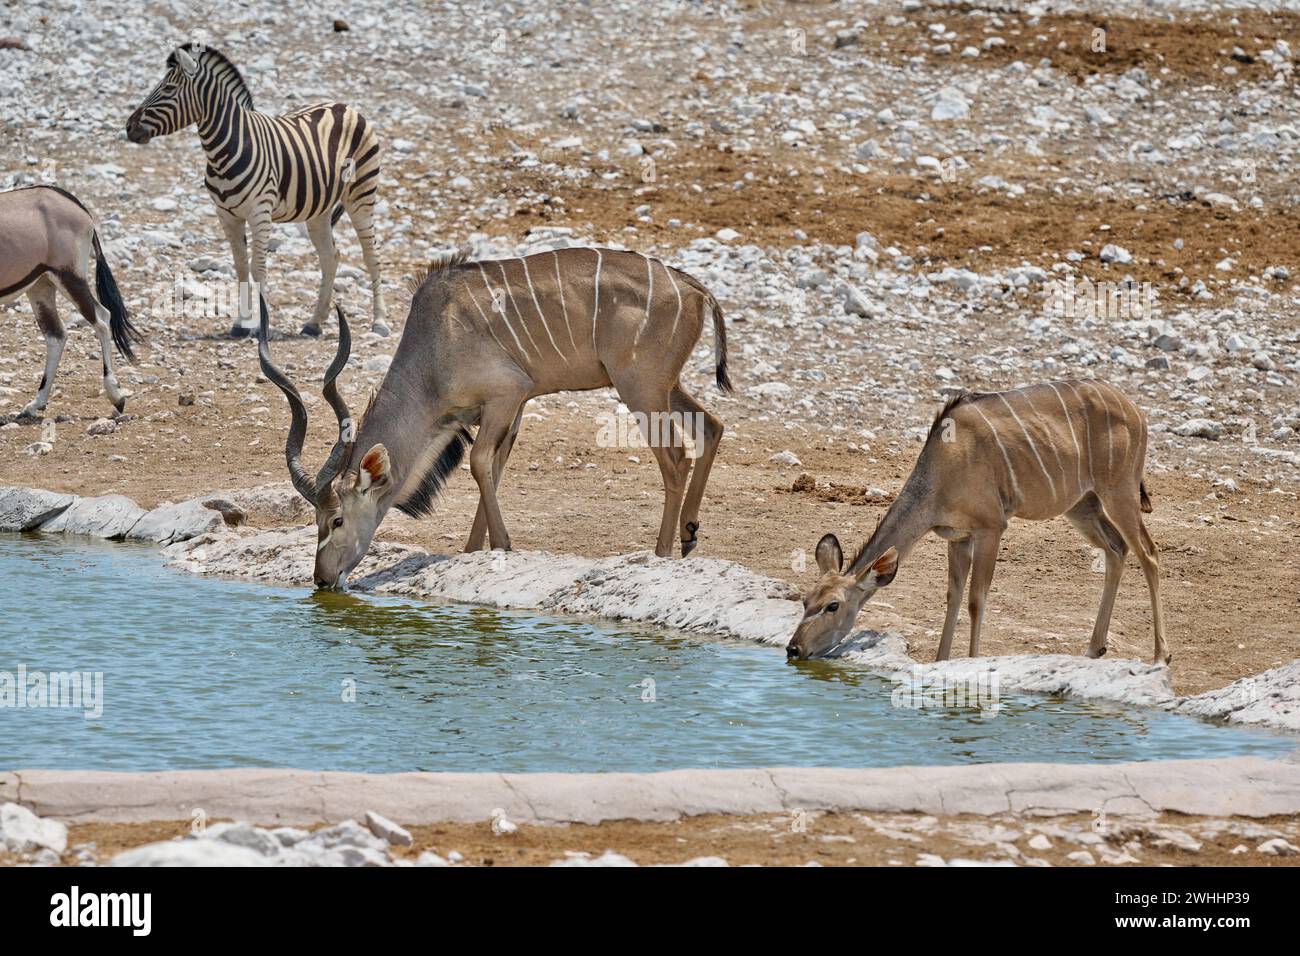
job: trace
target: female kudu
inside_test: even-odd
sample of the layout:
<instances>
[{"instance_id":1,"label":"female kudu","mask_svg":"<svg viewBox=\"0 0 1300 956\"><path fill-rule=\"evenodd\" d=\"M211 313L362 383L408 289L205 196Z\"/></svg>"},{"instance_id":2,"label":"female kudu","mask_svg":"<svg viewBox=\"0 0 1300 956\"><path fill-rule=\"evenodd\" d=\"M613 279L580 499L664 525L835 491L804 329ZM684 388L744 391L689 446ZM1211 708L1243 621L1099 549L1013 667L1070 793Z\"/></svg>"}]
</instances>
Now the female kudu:
<instances>
[{"instance_id":1,"label":"female kudu","mask_svg":"<svg viewBox=\"0 0 1300 956\"><path fill-rule=\"evenodd\" d=\"M892 582L899 562L931 530L948 541L947 609L937 659L948 659L964 589L969 574L970 654L977 657L984 608L1003 533L1011 517L1043 521L1063 514L1105 557L1105 581L1102 600L1087 654L1093 658L1104 655L1113 606L1128 551L1136 553L1150 593L1155 638L1154 663L1169 663L1160 597L1158 551L1140 516L1152 508L1143 483L1148 430L1141 411L1114 387L1098 381L1065 381L988 394L966 393L950 401L936 418L921 453L904 487L856 558L844 570L841 547L833 533L822 537L815 552L822 575L804 600L805 614L787 648L790 657L804 658L823 653L848 634L861 607L876 590Z\"/></svg>"}]
</instances>

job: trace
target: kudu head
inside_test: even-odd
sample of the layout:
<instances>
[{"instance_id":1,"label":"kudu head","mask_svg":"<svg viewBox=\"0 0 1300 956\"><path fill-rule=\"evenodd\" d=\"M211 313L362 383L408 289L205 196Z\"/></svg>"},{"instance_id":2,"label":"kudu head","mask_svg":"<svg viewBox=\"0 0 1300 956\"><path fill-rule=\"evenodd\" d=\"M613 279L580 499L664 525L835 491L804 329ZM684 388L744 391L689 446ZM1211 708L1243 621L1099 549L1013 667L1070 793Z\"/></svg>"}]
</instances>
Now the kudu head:
<instances>
[{"instance_id":1,"label":"kudu head","mask_svg":"<svg viewBox=\"0 0 1300 956\"><path fill-rule=\"evenodd\" d=\"M203 49L195 44L186 44L175 49L167 58L165 75L128 119L126 130L128 139L133 143L144 144L156 136L169 135L196 123L200 118L200 93L205 74Z\"/></svg>"},{"instance_id":2,"label":"kudu head","mask_svg":"<svg viewBox=\"0 0 1300 956\"><path fill-rule=\"evenodd\" d=\"M266 302L262 297L258 342L259 358L263 374L283 392L291 409L291 425L285 448L288 469L294 487L315 509L318 537L313 578L318 588L340 588L365 554L393 496L388 453L382 444L373 445L361 458L355 470L343 471L353 456L356 427L335 381L347 363L350 352L350 333L344 311L336 305L339 327L338 350L324 377L323 395L336 414L340 434L324 465L313 479L300 462L307 426L307 411L295 386L271 363L269 353L269 320Z\"/></svg>"},{"instance_id":3,"label":"kudu head","mask_svg":"<svg viewBox=\"0 0 1300 956\"><path fill-rule=\"evenodd\" d=\"M821 575L804 599L804 615L787 647L787 654L789 658L805 659L823 654L847 637L861 608L876 590L890 583L896 574L898 559L897 549L891 547L870 564L863 562L860 568L843 569L843 552L835 534L827 534L818 542L815 553Z\"/></svg>"}]
</instances>

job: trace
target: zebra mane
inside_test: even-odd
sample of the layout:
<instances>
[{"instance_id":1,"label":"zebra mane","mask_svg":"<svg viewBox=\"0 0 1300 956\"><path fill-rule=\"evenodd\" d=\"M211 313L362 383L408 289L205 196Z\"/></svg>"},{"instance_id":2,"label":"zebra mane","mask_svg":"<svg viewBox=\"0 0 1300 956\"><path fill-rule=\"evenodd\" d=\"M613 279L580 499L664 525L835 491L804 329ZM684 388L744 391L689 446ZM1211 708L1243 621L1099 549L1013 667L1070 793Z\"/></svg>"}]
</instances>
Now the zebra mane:
<instances>
[{"instance_id":1,"label":"zebra mane","mask_svg":"<svg viewBox=\"0 0 1300 956\"><path fill-rule=\"evenodd\" d=\"M410 517L426 516L431 513L434 501L441 493L448 477L459 465L468 446L472 444L473 438L465 428L458 426L449 433L450 440L428 467L417 486L395 507Z\"/></svg>"},{"instance_id":2,"label":"zebra mane","mask_svg":"<svg viewBox=\"0 0 1300 956\"><path fill-rule=\"evenodd\" d=\"M240 105L249 110L254 108L252 96L247 84L237 67L222 53L214 48L201 44L192 42L183 44L179 47L191 56L201 65L206 65L225 87L232 91ZM178 66L176 54L174 50L168 57L167 64L168 68Z\"/></svg>"}]
</instances>

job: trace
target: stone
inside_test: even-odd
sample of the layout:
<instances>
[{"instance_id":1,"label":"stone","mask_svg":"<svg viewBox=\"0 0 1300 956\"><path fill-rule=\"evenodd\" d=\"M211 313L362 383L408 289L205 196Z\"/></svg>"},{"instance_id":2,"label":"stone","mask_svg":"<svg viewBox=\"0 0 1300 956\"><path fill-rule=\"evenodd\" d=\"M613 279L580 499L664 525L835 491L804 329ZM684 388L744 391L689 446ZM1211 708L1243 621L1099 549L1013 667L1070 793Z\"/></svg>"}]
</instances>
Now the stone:
<instances>
[{"instance_id":1,"label":"stone","mask_svg":"<svg viewBox=\"0 0 1300 956\"><path fill-rule=\"evenodd\" d=\"M45 849L61 854L67 847L67 826L56 820L42 819L24 806L10 802L0 805L0 848L10 853L30 853Z\"/></svg>"},{"instance_id":2,"label":"stone","mask_svg":"<svg viewBox=\"0 0 1300 956\"><path fill-rule=\"evenodd\" d=\"M115 867L258 867L274 865L276 861L252 849L216 840L186 839L148 844L116 854L108 865Z\"/></svg>"},{"instance_id":3,"label":"stone","mask_svg":"<svg viewBox=\"0 0 1300 956\"><path fill-rule=\"evenodd\" d=\"M1028 840L1028 846L1033 849L1039 851L1043 851L1050 850L1053 845L1050 839L1045 834L1036 834Z\"/></svg>"},{"instance_id":4,"label":"stone","mask_svg":"<svg viewBox=\"0 0 1300 956\"><path fill-rule=\"evenodd\" d=\"M75 496L40 490L9 486L0 486L0 531L33 531L66 509L75 501Z\"/></svg>"},{"instance_id":5,"label":"stone","mask_svg":"<svg viewBox=\"0 0 1300 956\"><path fill-rule=\"evenodd\" d=\"M1183 437L1195 437L1218 440L1222 433L1222 426L1219 422L1209 419L1189 419L1174 429L1174 433Z\"/></svg>"},{"instance_id":6,"label":"stone","mask_svg":"<svg viewBox=\"0 0 1300 956\"><path fill-rule=\"evenodd\" d=\"M1100 260L1104 263L1114 263L1122 265L1130 264L1132 261L1132 256L1130 252L1124 248L1113 243L1104 245L1099 255Z\"/></svg>"},{"instance_id":7,"label":"stone","mask_svg":"<svg viewBox=\"0 0 1300 956\"><path fill-rule=\"evenodd\" d=\"M786 450L772 455L768 460L775 463L790 466L797 466L801 465L800 459L788 450Z\"/></svg>"},{"instance_id":8,"label":"stone","mask_svg":"<svg viewBox=\"0 0 1300 956\"><path fill-rule=\"evenodd\" d=\"M110 435L116 431L117 425L114 420L107 418L98 418L86 429L86 434L96 437Z\"/></svg>"},{"instance_id":9,"label":"stone","mask_svg":"<svg viewBox=\"0 0 1300 956\"><path fill-rule=\"evenodd\" d=\"M280 840L271 832L247 823L237 822L227 822L209 825L196 838L201 839L211 839L253 850L264 857L276 857L284 847Z\"/></svg>"},{"instance_id":10,"label":"stone","mask_svg":"<svg viewBox=\"0 0 1300 956\"><path fill-rule=\"evenodd\" d=\"M40 526L40 531L47 533L63 533L78 534L113 540L122 540L146 513L132 500L121 495L111 494L90 498L78 498L66 509Z\"/></svg>"},{"instance_id":11,"label":"stone","mask_svg":"<svg viewBox=\"0 0 1300 956\"><path fill-rule=\"evenodd\" d=\"M968 118L970 111L970 102L960 91L952 87L944 87L938 93L932 105L930 119L938 121L943 121Z\"/></svg>"},{"instance_id":12,"label":"stone","mask_svg":"<svg viewBox=\"0 0 1300 956\"><path fill-rule=\"evenodd\" d=\"M409 846L413 844L413 839L409 831L384 817L372 811L367 811L365 818L366 825L374 835L392 845Z\"/></svg>"},{"instance_id":13,"label":"stone","mask_svg":"<svg viewBox=\"0 0 1300 956\"><path fill-rule=\"evenodd\" d=\"M1263 842L1256 848L1258 852L1268 855L1287 857L1295 856L1300 853L1300 848L1286 840L1279 837Z\"/></svg>"},{"instance_id":14,"label":"stone","mask_svg":"<svg viewBox=\"0 0 1300 956\"><path fill-rule=\"evenodd\" d=\"M146 513L128 533L127 538L170 544L222 529L225 523L221 512L206 508L202 501L196 499L178 504L165 504Z\"/></svg>"}]
</instances>

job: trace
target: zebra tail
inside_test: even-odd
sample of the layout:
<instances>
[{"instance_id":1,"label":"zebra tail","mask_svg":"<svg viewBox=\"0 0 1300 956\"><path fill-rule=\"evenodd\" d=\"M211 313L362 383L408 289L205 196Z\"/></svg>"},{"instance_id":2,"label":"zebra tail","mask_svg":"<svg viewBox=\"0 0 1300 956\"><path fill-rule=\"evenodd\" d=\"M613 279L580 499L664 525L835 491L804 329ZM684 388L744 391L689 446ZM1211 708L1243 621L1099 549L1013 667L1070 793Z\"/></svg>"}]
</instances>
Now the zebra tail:
<instances>
[{"instance_id":1,"label":"zebra tail","mask_svg":"<svg viewBox=\"0 0 1300 956\"><path fill-rule=\"evenodd\" d=\"M735 390L728 376L728 359L725 322L723 313L717 301L711 293L707 293L707 303L712 312L715 335L715 375L717 387L724 393L731 393Z\"/></svg>"},{"instance_id":2,"label":"zebra tail","mask_svg":"<svg viewBox=\"0 0 1300 956\"><path fill-rule=\"evenodd\" d=\"M343 214L344 210L342 205L336 205L331 216L331 227L335 226Z\"/></svg>"},{"instance_id":3,"label":"zebra tail","mask_svg":"<svg viewBox=\"0 0 1300 956\"><path fill-rule=\"evenodd\" d=\"M113 340L119 352L129 362L134 362L135 358L132 343L142 341L142 337L130 320L118 287L105 257L97 231L92 234L93 247L97 258L95 281L98 301L110 312L110 329Z\"/></svg>"}]
</instances>

